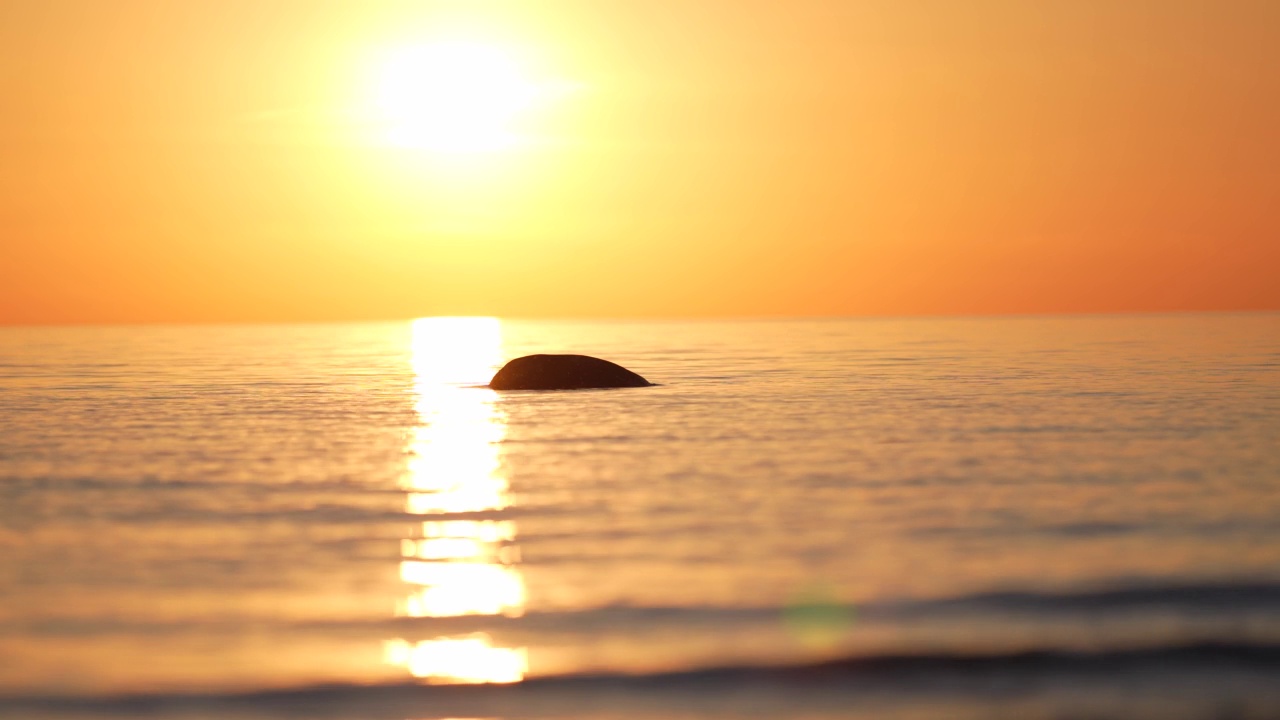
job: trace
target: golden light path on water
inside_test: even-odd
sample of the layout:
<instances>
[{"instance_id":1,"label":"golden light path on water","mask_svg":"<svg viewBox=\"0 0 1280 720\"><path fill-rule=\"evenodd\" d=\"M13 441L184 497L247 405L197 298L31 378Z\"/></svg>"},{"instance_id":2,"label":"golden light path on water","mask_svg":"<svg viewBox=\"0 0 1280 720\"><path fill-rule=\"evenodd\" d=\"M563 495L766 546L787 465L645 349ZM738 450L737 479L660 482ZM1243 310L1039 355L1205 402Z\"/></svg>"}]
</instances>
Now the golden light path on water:
<instances>
[{"instance_id":1,"label":"golden light path on water","mask_svg":"<svg viewBox=\"0 0 1280 720\"><path fill-rule=\"evenodd\" d=\"M515 521L495 519L440 519L440 515L503 510L513 504L499 454L507 423L494 391L474 386L486 384L501 358L501 329L497 318L423 318L413 322L411 358L414 373L418 423L405 449L409 458L403 480L407 513L437 517L422 521L419 533L401 540L400 578L412 588L395 609L399 617L425 618L470 615L523 615L526 590L518 566ZM518 682L527 670L526 649L495 647L487 636L478 634L413 642L399 637L385 642L384 660L428 682L451 683Z\"/></svg>"}]
</instances>

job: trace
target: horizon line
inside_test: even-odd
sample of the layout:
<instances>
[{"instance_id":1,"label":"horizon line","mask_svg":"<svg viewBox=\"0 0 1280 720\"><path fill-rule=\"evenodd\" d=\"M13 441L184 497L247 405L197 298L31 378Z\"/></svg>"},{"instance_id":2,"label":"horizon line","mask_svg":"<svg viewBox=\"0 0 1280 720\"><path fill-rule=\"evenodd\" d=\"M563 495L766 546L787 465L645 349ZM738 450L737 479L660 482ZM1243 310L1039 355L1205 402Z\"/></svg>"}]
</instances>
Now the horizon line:
<instances>
[{"instance_id":1,"label":"horizon line","mask_svg":"<svg viewBox=\"0 0 1280 720\"><path fill-rule=\"evenodd\" d=\"M1259 315L1280 313L1280 307L1253 309L1072 311L962 313L880 314L782 314L702 315L625 315L611 316L458 314L454 313L355 319L271 319L91 321L43 322L18 322L0 323L0 329L146 327L333 325L404 323L426 318L495 318L501 320L534 322L629 323L731 322L928 320L998 319L1049 319L1141 317Z\"/></svg>"}]
</instances>

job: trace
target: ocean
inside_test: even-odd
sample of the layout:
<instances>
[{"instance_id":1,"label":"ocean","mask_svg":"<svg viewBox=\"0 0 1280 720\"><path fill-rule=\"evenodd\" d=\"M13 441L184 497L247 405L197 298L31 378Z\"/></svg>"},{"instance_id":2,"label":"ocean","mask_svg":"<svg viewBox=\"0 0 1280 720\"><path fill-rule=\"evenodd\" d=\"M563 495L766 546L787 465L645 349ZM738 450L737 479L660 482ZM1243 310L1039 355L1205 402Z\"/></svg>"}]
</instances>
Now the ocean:
<instances>
[{"instance_id":1,"label":"ocean","mask_svg":"<svg viewBox=\"0 0 1280 720\"><path fill-rule=\"evenodd\" d=\"M0 328L0 718L308 718L390 720L441 718L1278 718L1280 706L1280 313L1124 316L710 321L548 321L448 318L365 324ZM657 384L644 389L496 392L483 386L506 359L538 352L593 354L622 364Z\"/></svg>"}]
</instances>

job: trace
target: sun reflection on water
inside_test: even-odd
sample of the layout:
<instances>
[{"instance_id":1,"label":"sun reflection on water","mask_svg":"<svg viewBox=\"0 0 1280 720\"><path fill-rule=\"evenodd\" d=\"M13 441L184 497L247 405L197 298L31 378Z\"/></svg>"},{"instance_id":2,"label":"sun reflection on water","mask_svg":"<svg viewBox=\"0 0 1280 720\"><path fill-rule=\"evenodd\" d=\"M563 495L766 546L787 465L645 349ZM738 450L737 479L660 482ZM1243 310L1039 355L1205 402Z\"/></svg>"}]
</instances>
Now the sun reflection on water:
<instances>
[{"instance_id":1,"label":"sun reflection on water","mask_svg":"<svg viewBox=\"0 0 1280 720\"><path fill-rule=\"evenodd\" d=\"M522 680L527 669L527 654L523 648L503 648L493 647L486 636L477 635L461 638L445 638L417 643L395 640L386 643L385 655L389 663L407 668L412 675L434 683L513 683Z\"/></svg>"},{"instance_id":2,"label":"sun reflection on water","mask_svg":"<svg viewBox=\"0 0 1280 720\"><path fill-rule=\"evenodd\" d=\"M402 484L408 513L425 516L503 510L514 504L499 455L506 422L495 392L482 387L501 360L500 322L494 318L430 318L413 321L412 353L418 421L405 450L409 458ZM437 518L424 520L419 533L401 540L400 578L413 589L397 603L397 616L419 618L473 615L523 615L526 588L517 565L520 559L514 520ZM527 667L526 649L497 647L483 634L412 642L401 638L386 641L384 660L428 682L454 683L513 682L522 680Z\"/></svg>"}]
</instances>

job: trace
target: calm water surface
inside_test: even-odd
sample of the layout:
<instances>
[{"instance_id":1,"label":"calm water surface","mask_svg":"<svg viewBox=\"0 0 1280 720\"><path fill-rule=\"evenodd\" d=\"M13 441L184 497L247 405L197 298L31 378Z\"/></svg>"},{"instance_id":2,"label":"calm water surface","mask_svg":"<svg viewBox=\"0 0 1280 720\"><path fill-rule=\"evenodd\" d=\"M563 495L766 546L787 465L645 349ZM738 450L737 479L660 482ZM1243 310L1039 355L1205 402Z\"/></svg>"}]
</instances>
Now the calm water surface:
<instances>
[{"instance_id":1,"label":"calm water surface","mask_svg":"<svg viewBox=\"0 0 1280 720\"><path fill-rule=\"evenodd\" d=\"M347 325L0 329L0 715L7 717L317 717L350 718L539 717L1280 717L1280 409L1280 314L1124 317L638 323L501 321L478 318ZM618 361L660 385L626 390L497 393L481 386L506 359L535 352L583 352Z\"/></svg>"}]
</instances>

